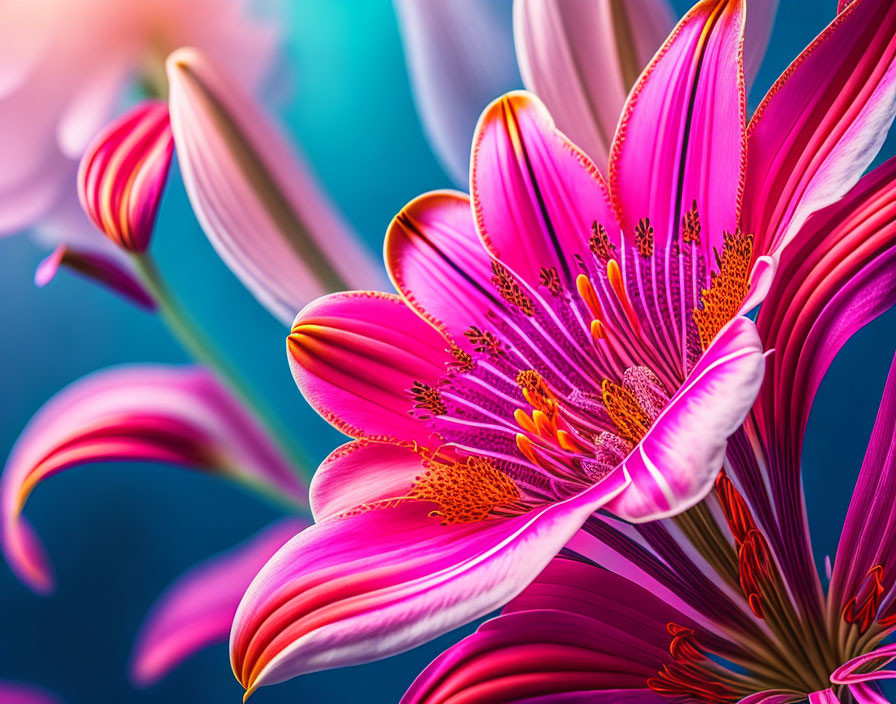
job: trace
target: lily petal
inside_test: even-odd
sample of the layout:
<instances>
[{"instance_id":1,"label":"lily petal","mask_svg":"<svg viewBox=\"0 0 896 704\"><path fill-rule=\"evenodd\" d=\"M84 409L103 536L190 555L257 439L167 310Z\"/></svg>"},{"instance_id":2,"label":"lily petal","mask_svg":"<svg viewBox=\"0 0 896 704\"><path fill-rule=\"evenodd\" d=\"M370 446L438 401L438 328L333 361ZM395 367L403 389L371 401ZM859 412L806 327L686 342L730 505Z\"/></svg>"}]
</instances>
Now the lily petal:
<instances>
[{"instance_id":1,"label":"lily petal","mask_svg":"<svg viewBox=\"0 0 896 704\"><path fill-rule=\"evenodd\" d=\"M300 503L304 503L304 487L267 436L208 371L201 368L142 365L103 369L79 380L58 393L39 410L15 444L0 481L0 541L6 559L18 576L36 592L50 592L53 581L37 538L20 514L28 497L39 482L72 467L98 461L133 460L172 463L212 472Z\"/></svg>"},{"instance_id":2,"label":"lily petal","mask_svg":"<svg viewBox=\"0 0 896 704\"><path fill-rule=\"evenodd\" d=\"M429 435L424 426L409 415L414 405L411 389L415 382L433 385L445 374L446 365L454 359L447 351L447 342L437 331L411 310L399 296L372 292L345 292L330 295L314 301L298 314L287 342L288 360L296 383L309 403L333 426L352 437L388 440L423 440Z\"/></svg>"},{"instance_id":3,"label":"lily petal","mask_svg":"<svg viewBox=\"0 0 896 704\"><path fill-rule=\"evenodd\" d=\"M631 476L632 484L608 505L608 509L625 519L634 522L648 521L677 514L697 503L709 492L722 465L728 438L742 424L759 392L765 366L761 344L754 323L746 318L737 316L723 328L641 441L620 466Z\"/></svg>"},{"instance_id":4,"label":"lily petal","mask_svg":"<svg viewBox=\"0 0 896 704\"><path fill-rule=\"evenodd\" d=\"M124 263L116 259L94 252L79 250L61 243L50 255L40 262L35 271L34 281L36 286L43 287L52 282L61 266L67 267L80 275L104 286L144 309L151 310L156 309L156 302L142 284Z\"/></svg>"},{"instance_id":5,"label":"lily petal","mask_svg":"<svg viewBox=\"0 0 896 704\"><path fill-rule=\"evenodd\" d=\"M519 516L445 525L429 514L433 504L414 501L354 512L315 524L283 547L253 581L237 613L231 638L231 655L234 671L249 694L259 687L280 682L303 673L372 661L402 652L483 615L513 598L541 571L590 515L624 487L628 478L617 474L565 501L540 507Z\"/></svg>"},{"instance_id":6,"label":"lily petal","mask_svg":"<svg viewBox=\"0 0 896 704\"><path fill-rule=\"evenodd\" d=\"M517 0L514 4L514 33L517 58L525 87L540 97L556 120L558 127L602 169L606 168L613 137L628 93L645 67L674 27L675 18L667 0L638 0L595 2L588 0Z\"/></svg>"},{"instance_id":7,"label":"lily petal","mask_svg":"<svg viewBox=\"0 0 896 704\"><path fill-rule=\"evenodd\" d=\"M625 237L632 237L638 221L648 217L654 229L657 245L664 246L676 239L682 227L682 219L696 202L702 225L701 243L706 261L713 261L714 250L722 250L723 234L737 230L740 193L743 183L745 165L744 132L746 104L742 57L744 37L744 9L742 0L702 0L681 21L639 79L628 98L612 148L608 178L613 199Z\"/></svg>"},{"instance_id":8,"label":"lily petal","mask_svg":"<svg viewBox=\"0 0 896 704\"><path fill-rule=\"evenodd\" d=\"M467 188L469 181L470 147L477 119L483 106L496 96L521 85L514 57L509 2L482 2L478 0L443 0L439 2L420 2L416 0L396 0L395 4L416 107L431 146L443 167L458 187Z\"/></svg>"},{"instance_id":9,"label":"lily petal","mask_svg":"<svg viewBox=\"0 0 896 704\"><path fill-rule=\"evenodd\" d=\"M743 213L743 229L756 235L756 253L777 256L797 233L810 214L840 199L859 179L879 150L896 113L896 6L888 0L859 0L846 7L785 71L757 109L748 128L749 159Z\"/></svg>"},{"instance_id":10,"label":"lily petal","mask_svg":"<svg viewBox=\"0 0 896 704\"><path fill-rule=\"evenodd\" d=\"M60 700L42 689L38 688L34 686L6 681L0 681L0 700L5 704L60 704Z\"/></svg>"},{"instance_id":11,"label":"lily petal","mask_svg":"<svg viewBox=\"0 0 896 704\"><path fill-rule=\"evenodd\" d=\"M141 252L148 247L162 196L174 147L166 103L147 100L110 123L91 143L81 160L78 175L78 193L82 206L97 228L119 246L128 251Z\"/></svg>"},{"instance_id":12,"label":"lily petal","mask_svg":"<svg viewBox=\"0 0 896 704\"><path fill-rule=\"evenodd\" d=\"M415 311L457 345L465 346L469 343L462 334L473 325L487 327L487 311L504 305L496 293L492 278L491 260L478 236L469 199L465 194L448 191L438 191L421 195L403 208L390 225L385 242L385 256L388 270L396 288Z\"/></svg>"},{"instance_id":13,"label":"lily petal","mask_svg":"<svg viewBox=\"0 0 896 704\"><path fill-rule=\"evenodd\" d=\"M644 685L664 666L674 662L668 650L673 637L666 628L669 623L687 627L691 621L645 589L595 565L558 557L496 618L486 622L473 634L443 653L420 674L402 699L402 704L440 704L457 701L466 704L513 701L539 702L659 704L667 700Z\"/></svg>"},{"instance_id":14,"label":"lily petal","mask_svg":"<svg viewBox=\"0 0 896 704\"><path fill-rule=\"evenodd\" d=\"M169 102L174 139L187 191L200 223L219 255L263 305L286 324L310 298L329 291L354 287L377 288L384 286L384 275L330 203L305 166L265 113L240 87L195 49L181 49L172 54L167 62L170 91Z\"/></svg>"},{"instance_id":15,"label":"lily petal","mask_svg":"<svg viewBox=\"0 0 896 704\"><path fill-rule=\"evenodd\" d=\"M592 223L598 222L615 238L618 231L609 201L606 185L593 163L557 129L543 104L533 95L521 91L508 94L493 102L480 118L473 147L471 182L472 201L480 236L490 252L536 289L542 269L553 268L572 287L574 257L591 257L588 246Z\"/></svg>"},{"instance_id":16,"label":"lily petal","mask_svg":"<svg viewBox=\"0 0 896 704\"><path fill-rule=\"evenodd\" d=\"M137 637L131 664L131 678L139 687L152 685L183 661L202 648L227 641L236 610L248 585L273 554L298 532L307 526L307 522L296 519L284 519L264 529L245 542L194 567L178 578L158 599L143 624Z\"/></svg>"}]
</instances>

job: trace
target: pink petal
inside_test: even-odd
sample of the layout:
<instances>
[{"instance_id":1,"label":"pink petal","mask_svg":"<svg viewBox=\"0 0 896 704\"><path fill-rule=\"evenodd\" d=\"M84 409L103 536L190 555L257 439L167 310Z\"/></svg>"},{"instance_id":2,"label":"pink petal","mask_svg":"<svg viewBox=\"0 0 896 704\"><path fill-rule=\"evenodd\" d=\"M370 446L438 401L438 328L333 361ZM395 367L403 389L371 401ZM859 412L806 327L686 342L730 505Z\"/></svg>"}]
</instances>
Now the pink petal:
<instances>
[{"instance_id":1,"label":"pink petal","mask_svg":"<svg viewBox=\"0 0 896 704\"><path fill-rule=\"evenodd\" d=\"M296 519L284 519L266 528L245 542L194 567L178 578L157 600L143 624L137 637L131 663L131 677L138 686L149 686L162 678L172 669L199 650L210 645L227 641L235 613L246 588L265 563L292 537L307 526L307 522Z\"/></svg>"},{"instance_id":2,"label":"pink petal","mask_svg":"<svg viewBox=\"0 0 896 704\"><path fill-rule=\"evenodd\" d=\"M822 691L813 692L808 695L808 700L809 704L840 704L840 700L830 688Z\"/></svg>"},{"instance_id":3,"label":"pink petal","mask_svg":"<svg viewBox=\"0 0 896 704\"><path fill-rule=\"evenodd\" d=\"M412 201L395 217L388 230L385 245L385 254L388 271L397 289L413 309L456 344L464 346L467 342L462 334L472 326L488 327L487 311L504 306L491 281L493 274L490 258L478 236L469 199L465 194L448 191L438 191L422 195Z\"/></svg>"},{"instance_id":4,"label":"pink petal","mask_svg":"<svg viewBox=\"0 0 896 704\"><path fill-rule=\"evenodd\" d=\"M678 514L703 499L712 487L722 465L728 438L742 424L759 392L765 366L762 349L755 325L748 318L736 317L722 329L647 433L621 466L631 476L632 484L608 505L609 510L628 521L641 522Z\"/></svg>"},{"instance_id":5,"label":"pink petal","mask_svg":"<svg viewBox=\"0 0 896 704\"><path fill-rule=\"evenodd\" d=\"M396 0L395 5L416 106L429 142L442 165L457 185L466 189L469 182L470 145L477 119L483 107L497 95L519 86L519 77L514 58L509 7L506 16L501 10L506 5L478 0L449 0L442 2L421 2L417 0Z\"/></svg>"},{"instance_id":6,"label":"pink petal","mask_svg":"<svg viewBox=\"0 0 896 704\"><path fill-rule=\"evenodd\" d=\"M60 704L60 700L56 697L41 689L34 686L6 681L0 681L0 701L4 704Z\"/></svg>"},{"instance_id":7,"label":"pink petal","mask_svg":"<svg viewBox=\"0 0 896 704\"><path fill-rule=\"evenodd\" d=\"M629 0L625 2L594 2L590 0L521 0L514 4L514 30L518 61L525 86L543 100L561 130L603 170L608 163L610 147L629 90L674 26L675 20L667 0Z\"/></svg>"},{"instance_id":8,"label":"pink petal","mask_svg":"<svg viewBox=\"0 0 896 704\"><path fill-rule=\"evenodd\" d=\"M812 213L838 200L855 184L880 149L896 110L896 6L889 0L863 0L847 7L791 65L770 91L754 115L748 130L749 159L743 213L744 230L756 234L757 253L778 255Z\"/></svg>"},{"instance_id":9,"label":"pink petal","mask_svg":"<svg viewBox=\"0 0 896 704\"><path fill-rule=\"evenodd\" d=\"M762 63L769 41L778 7L779 0L750 0L747 7L745 30L744 61L746 84L748 91Z\"/></svg>"},{"instance_id":10,"label":"pink petal","mask_svg":"<svg viewBox=\"0 0 896 704\"><path fill-rule=\"evenodd\" d=\"M329 202L306 167L260 107L222 71L196 50L182 49L168 57L171 120L179 160L190 199L205 232L223 260L259 300L277 317L287 323L309 299L328 291L354 287L375 288L383 286L383 276L374 261Z\"/></svg>"},{"instance_id":11,"label":"pink petal","mask_svg":"<svg viewBox=\"0 0 896 704\"><path fill-rule=\"evenodd\" d=\"M303 503L304 487L264 433L239 404L205 369L141 365L99 370L65 388L44 405L33 418L14 446L0 481L0 507L2 550L15 573L35 591L46 592L52 590L52 579L37 538L20 516L26 500L38 483L66 469L92 462L130 460L180 464L214 473Z\"/></svg>"},{"instance_id":12,"label":"pink petal","mask_svg":"<svg viewBox=\"0 0 896 704\"><path fill-rule=\"evenodd\" d=\"M142 308L152 310L156 309L156 302L126 265L113 258L87 251L81 251L60 243L50 255L40 262L35 271L34 281L36 286L44 287L54 279L59 269L63 265L82 276L110 289Z\"/></svg>"},{"instance_id":13,"label":"pink petal","mask_svg":"<svg viewBox=\"0 0 896 704\"><path fill-rule=\"evenodd\" d=\"M166 181L174 145L169 122L167 106L163 102L146 101L110 123L90 144L81 161L77 179L79 199L85 211L100 231L125 250L141 252L148 247Z\"/></svg>"},{"instance_id":14,"label":"pink petal","mask_svg":"<svg viewBox=\"0 0 896 704\"><path fill-rule=\"evenodd\" d=\"M563 502L547 505L516 517L443 525L429 514L433 504L411 501L325 520L301 533L277 553L251 584L236 615L231 640L231 656L235 674L249 691L305 673L375 660L407 650L493 610L518 594L544 567L590 515L624 487L628 479L618 474Z\"/></svg>"},{"instance_id":15,"label":"pink petal","mask_svg":"<svg viewBox=\"0 0 896 704\"><path fill-rule=\"evenodd\" d=\"M744 129L746 102L743 72L744 8L741 0L702 0L682 20L649 65L628 98L611 152L609 184L625 238L632 236L639 219L650 218L658 246L674 241L681 228L682 218L696 201L705 237L700 237L707 261L713 261L714 249L722 250L723 232L734 232L738 226L738 210L745 166Z\"/></svg>"},{"instance_id":16,"label":"pink petal","mask_svg":"<svg viewBox=\"0 0 896 704\"><path fill-rule=\"evenodd\" d=\"M689 625L691 621L646 590L598 566L558 557L496 618L486 622L476 632L442 654L419 675L402 700L402 704L442 704L448 702L514 702L523 701L658 704L668 701L645 686L664 665L674 663L668 649L672 638L666 624Z\"/></svg>"},{"instance_id":17,"label":"pink petal","mask_svg":"<svg viewBox=\"0 0 896 704\"><path fill-rule=\"evenodd\" d=\"M472 201L481 238L491 253L537 289L541 269L554 267L571 288L576 255L590 257L588 244L592 223L598 221L614 236L617 231L605 184L593 163L556 129L546 109L537 98L524 92L514 92L491 103L480 119L473 147L472 181Z\"/></svg>"},{"instance_id":18,"label":"pink petal","mask_svg":"<svg viewBox=\"0 0 896 704\"><path fill-rule=\"evenodd\" d=\"M308 402L336 428L353 437L425 441L428 435L424 425L408 415L415 405L410 390L416 381L434 386L446 372L446 364L453 360L441 335L408 307L399 296L370 292L346 292L326 296L310 304L296 317L287 345L289 363L296 383Z\"/></svg>"}]
</instances>

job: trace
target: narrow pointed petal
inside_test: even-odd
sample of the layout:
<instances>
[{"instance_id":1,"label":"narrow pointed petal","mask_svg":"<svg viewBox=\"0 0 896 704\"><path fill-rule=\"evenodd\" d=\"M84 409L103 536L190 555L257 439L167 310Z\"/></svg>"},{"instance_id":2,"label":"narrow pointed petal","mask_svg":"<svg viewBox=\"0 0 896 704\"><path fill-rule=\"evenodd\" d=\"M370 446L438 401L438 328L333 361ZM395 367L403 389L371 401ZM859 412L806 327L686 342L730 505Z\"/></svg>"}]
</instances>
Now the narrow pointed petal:
<instances>
[{"instance_id":1,"label":"narrow pointed petal","mask_svg":"<svg viewBox=\"0 0 896 704\"><path fill-rule=\"evenodd\" d=\"M503 305L491 281L493 274L490 258L478 236L469 199L465 194L447 191L439 191L422 195L404 207L392 222L386 236L385 255L388 270L395 286L411 307L456 344L467 345L462 333L474 325L487 328L487 311Z\"/></svg>"},{"instance_id":2,"label":"narrow pointed petal","mask_svg":"<svg viewBox=\"0 0 896 704\"><path fill-rule=\"evenodd\" d=\"M167 63L170 86L169 103L173 133L188 195L203 229L222 259L270 312L286 324L312 298L326 292L348 288L380 288L386 283L380 269L328 200L303 163L262 109L233 81L196 50L181 49L170 56Z\"/></svg>"},{"instance_id":3,"label":"narrow pointed petal","mask_svg":"<svg viewBox=\"0 0 896 704\"><path fill-rule=\"evenodd\" d=\"M722 465L728 438L742 424L759 392L765 366L761 344L754 323L747 318L739 317L726 324L641 441L621 465L631 476L632 484L607 507L622 518L637 523L677 514L697 503L709 492Z\"/></svg>"},{"instance_id":4,"label":"narrow pointed petal","mask_svg":"<svg viewBox=\"0 0 896 704\"><path fill-rule=\"evenodd\" d=\"M141 252L148 247L162 196L174 147L167 106L164 102L146 101L110 123L90 144L81 160L77 179L79 199L85 211L97 228L119 246L128 251Z\"/></svg>"},{"instance_id":5,"label":"narrow pointed petal","mask_svg":"<svg viewBox=\"0 0 896 704\"><path fill-rule=\"evenodd\" d=\"M303 673L372 661L410 649L505 604L533 580L590 515L625 486L627 478L616 475L565 501L536 508L520 516L444 525L429 513L433 505L426 502L401 502L392 506L357 511L313 525L283 547L253 581L237 613L231 638L231 657L234 671L249 693L262 686L280 682Z\"/></svg>"},{"instance_id":6,"label":"narrow pointed petal","mask_svg":"<svg viewBox=\"0 0 896 704\"><path fill-rule=\"evenodd\" d=\"M755 113L748 129L749 160L743 212L743 229L756 235L756 253L779 255L781 250L797 233L810 214L840 199L859 179L881 147L896 111L896 6L889 0L858 0L842 11L779 78Z\"/></svg>"},{"instance_id":7,"label":"narrow pointed petal","mask_svg":"<svg viewBox=\"0 0 896 704\"><path fill-rule=\"evenodd\" d=\"M424 425L409 415L415 404L411 389L416 381L433 387L446 372L446 365L454 359L447 351L448 343L436 330L416 314L397 295L369 292L344 292L324 297L308 305L296 318L287 343L288 360L296 383L308 402L329 422L341 431L353 437L389 440L425 440L429 435Z\"/></svg>"},{"instance_id":8,"label":"narrow pointed petal","mask_svg":"<svg viewBox=\"0 0 896 704\"><path fill-rule=\"evenodd\" d=\"M554 268L570 288L575 277L575 256L590 257L588 245L592 223L598 221L614 238L618 230L609 202L606 185L593 163L557 129L543 104L533 95L520 91L503 96L489 106L480 119L473 147L472 184L472 201L481 238L490 252L535 288L539 286L539 276L543 268Z\"/></svg>"},{"instance_id":9,"label":"narrow pointed petal","mask_svg":"<svg viewBox=\"0 0 896 704\"><path fill-rule=\"evenodd\" d=\"M891 561L896 547L896 523L892 511L896 498L896 358L893 359L879 410L843 527L835 558L830 590L830 597L841 610L848 601L859 593L862 582L875 566L880 565L892 569Z\"/></svg>"},{"instance_id":10,"label":"narrow pointed petal","mask_svg":"<svg viewBox=\"0 0 896 704\"><path fill-rule=\"evenodd\" d=\"M79 249L61 243L50 255L40 262L35 271L34 281L36 286L44 287L54 279L60 268L64 266L84 277L109 289L140 307L149 310L155 310L156 302L124 262L102 254Z\"/></svg>"},{"instance_id":11,"label":"narrow pointed petal","mask_svg":"<svg viewBox=\"0 0 896 704\"><path fill-rule=\"evenodd\" d=\"M205 369L142 365L113 368L93 373L62 390L39 410L15 444L0 480L0 540L5 557L16 574L37 592L51 591L52 579L38 539L20 516L28 496L40 482L66 469L92 462L129 460L172 463L217 474L303 504L304 487L261 428L248 416L239 403Z\"/></svg>"},{"instance_id":12,"label":"narrow pointed petal","mask_svg":"<svg viewBox=\"0 0 896 704\"><path fill-rule=\"evenodd\" d=\"M444 0L440 2L420 2L416 0L396 0L395 4L416 107L431 146L443 167L457 186L466 190L469 183L470 147L477 119L483 107L496 96L520 86L520 80L514 57L511 23L510 2L482 2L478 0Z\"/></svg>"},{"instance_id":13,"label":"narrow pointed petal","mask_svg":"<svg viewBox=\"0 0 896 704\"><path fill-rule=\"evenodd\" d=\"M30 685L6 681L0 681L0 700L5 704L60 704L60 700L54 696L40 688Z\"/></svg>"},{"instance_id":14,"label":"narrow pointed petal","mask_svg":"<svg viewBox=\"0 0 896 704\"><path fill-rule=\"evenodd\" d=\"M744 135L746 102L742 58L744 35L744 8L741 0L702 0L682 20L649 65L628 97L611 153L609 185L625 237L632 237L639 219L650 218L658 247L676 240L686 213L696 203L705 236L700 237L707 261L714 261L714 249L722 250L723 233L738 230L738 212L745 167Z\"/></svg>"},{"instance_id":15,"label":"narrow pointed petal","mask_svg":"<svg viewBox=\"0 0 896 704\"><path fill-rule=\"evenodd\" d=\"M638 0L595 2L588 0L516 0L514 7L514 32L518 63L525 87L542 99L561 130L603 170L608 163L611 144L628 93L645 67L676 24L668 0Z\"/></svg>"},{"instance_id":16,"label":"narrow pointed petal","mask_svg":"<svg viewBox=\"0 0 896 704\"><path fill-rule=\"evenodd\" d=\"M467 704L518 701L534 702L656 704L668 701L645 685L665 665L674 663L668 649L672 639L666 624L688 625L691 621L648 591L601 567L558 557L496 618L486 622L473 634L443 653L420 674L402 699L402 704L441 704L458 701Z\"/></svg>"},{"instance_id":17,"label":"narrow pointed petal","mask_svg":"<svg viewBox=\"0 0 896 704\"><path fill-rule=\"evenodd\" d=\"M158 599L143 624L137 637L131 663L131 678L134 683L143 687L154 684L180 663L198 651L210 645L227 642L235 613L245 590L265 563L290 539L307 526L307 522L296 519L284 519L266 528L245 542L194 567L178 578Z\"/></svg>"}]
</instances>

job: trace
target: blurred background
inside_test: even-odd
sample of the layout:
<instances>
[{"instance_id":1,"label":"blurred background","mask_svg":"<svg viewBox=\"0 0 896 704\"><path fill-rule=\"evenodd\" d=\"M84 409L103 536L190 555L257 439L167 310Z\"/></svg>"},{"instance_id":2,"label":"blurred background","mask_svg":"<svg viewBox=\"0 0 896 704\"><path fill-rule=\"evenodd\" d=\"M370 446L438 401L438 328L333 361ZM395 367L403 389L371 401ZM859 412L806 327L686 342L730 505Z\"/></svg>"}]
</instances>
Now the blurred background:
<instances>
[{"instance_id":1,"label":"blurred background","mask_svg":"<svg viewBox=\"0 0 896 704\"><path fill-rule=\"evenodd\" d=\"M163 466L108 464L82 467L54 478L35 492L26 512L45 542L59 582L54 596L35 597L0 564L0 678L39 683L73 704L176 702L238 702L243 692L231 674L224 644L199 653L151 689L135 691L126 679L133 637L149 606L170 582L197 561L233 545L279 516L279 509L214 478ZM286 88L271 105L307 157L326 190L373 251L379 252L387 223L403 204L423 191L452 185L429 149L413 105L394 9L387 0L303 0L287 5L285 37ZM5 457L28 419L60 387L99 367L125 362L184 362L186 358L158 319L65 272L43 290L33 287L33 271L46 253L26 237L0 238L0 453ZM285 329L257 303L216 256L194 218L175 165L165 197L153 246L159 264L188 306L319 461L342 439L304 404L290 376L284 353ZM896 316L892 310L857 335L844 349L822 386L811 418L805 454L804 478L817 559L833 553L896 343ZM357 668L312 675L257 692L253 702L396 702L419 670L472 626L401 656ZM776 77L834 14L837 0L782 0L768 53L749 100L753 108ZM896 140L890 138L879 161L896 154ZM682 14L690 3L676 0L675 9ZM510 24L510 4L498 3Z\"/></svg>"}]
</instances>

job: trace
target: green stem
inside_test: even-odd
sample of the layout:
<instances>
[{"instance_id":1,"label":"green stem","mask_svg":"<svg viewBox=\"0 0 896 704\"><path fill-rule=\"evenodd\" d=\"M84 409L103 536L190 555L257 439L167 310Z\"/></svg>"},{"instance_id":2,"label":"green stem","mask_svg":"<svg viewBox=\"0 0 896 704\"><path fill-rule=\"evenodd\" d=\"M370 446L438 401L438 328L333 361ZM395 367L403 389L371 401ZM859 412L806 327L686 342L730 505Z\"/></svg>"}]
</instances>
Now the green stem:
<instances>
[{"instance_id":1,"label":"green stem","mask_svg":"<svg viewBox=\"0 0 896 704\"><path fill-rule=\"evenodd\" d=\"M163 279L151 256L147 253L133 253L133 260L142 282L157 303L163 320L184 349L193 359L211 369L245 405L267 430L280 451L288 458L299 476L307 480L312 475L310 459L304 449L300 447L279 420L253 391L236 368L216 347L202 331L174 295ZM269 490L259 491L270 496ZM282 502L285 497L276 497Z\"/></svg>"}]
</instances>

